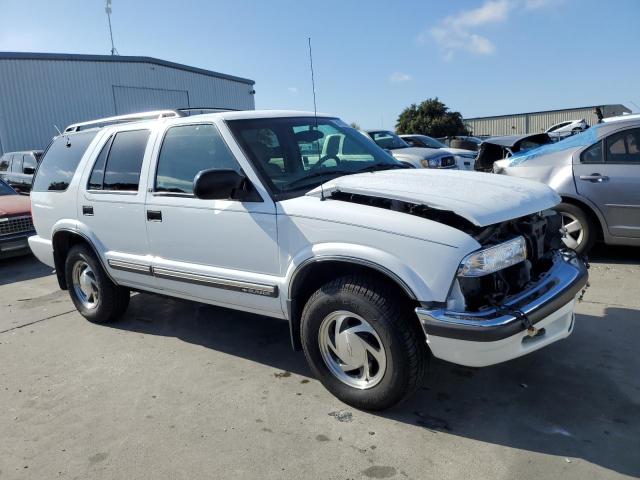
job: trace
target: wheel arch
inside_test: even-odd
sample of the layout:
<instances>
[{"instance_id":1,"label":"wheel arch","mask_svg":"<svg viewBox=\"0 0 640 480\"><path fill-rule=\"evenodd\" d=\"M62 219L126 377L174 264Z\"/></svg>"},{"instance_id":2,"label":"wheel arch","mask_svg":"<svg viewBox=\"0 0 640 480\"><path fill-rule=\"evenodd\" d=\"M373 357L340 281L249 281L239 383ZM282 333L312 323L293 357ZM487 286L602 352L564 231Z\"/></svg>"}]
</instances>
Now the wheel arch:
<instances>
[{"instance_id":1,"label":"wheel arch","mask_svg":"<svg viewBox=\"0 0 640 480\"><path fill-rule=\"evenodd\" d=\"M588 215L594 226L598 227L596 231L596 240L601 241L606 240L608 235L606 222L601 212L593 205L585 199L562 194L561 197L563 203L568 203L576 206L580 208Z\"/></svg>"},{"instance_id":2,"label":"wheel arch","mask_svg":"<svg viewBox=\"0 0 640 480\"><path fill-rule=\"evenodd\" d=\"M106 269L102 259L91 240L84 234L76 230L61 228L56 231L52 237L52 241L53 253L56 275L59 285L62 290L67 290L68 287L65 276L65 262L68 254L72 247L78 244L83 244L87 246L91 249L98 260L107 276L113 281L107 269Z\"/></svg>"},{"instance_id":3,"label":"wheel arch","mask_svg":"<svg viewBox=\"0 0 640 480\"><path fill-rule=\"evenodd\" d=\"M419 306L417 297L409 285L396 274L387 268L374 262L356 258L335 255L331 256L312 257L301 263L294 271L288 286L287 305L287 317L289 321L292 346L296 351L301 349L300 327L302 310L308 299L315 291L330 280L340 276L363 274L370 278L374 278L387 285L390 289L410 303Z\"/></svg>"}]
</instances>

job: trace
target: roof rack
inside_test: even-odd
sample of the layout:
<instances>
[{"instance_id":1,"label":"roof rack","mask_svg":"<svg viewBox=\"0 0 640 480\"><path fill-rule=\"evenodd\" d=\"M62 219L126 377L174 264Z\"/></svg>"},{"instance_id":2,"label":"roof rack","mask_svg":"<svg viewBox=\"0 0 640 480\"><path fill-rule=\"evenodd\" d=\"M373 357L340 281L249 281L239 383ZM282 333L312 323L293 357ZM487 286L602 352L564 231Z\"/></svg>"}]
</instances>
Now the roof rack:
<instances>
[{"instance_id":1,"label":"roof rack","mask_svg":"<svg viewBox=\"0 0 640 480\"><path fill-rule=\"evenodd\" d=\"M159 110L157 111L151 111L103 118L90 121L73 124L65 128L64 133L71 133L80 131L80 130L92 127L98 127L121 123L133 122L138 121L165 118L179 117L184 116L179 110Z\"/></svg>"},{"instance_id":2,"label":"roof rack","mask_svg":"<svg viewBox=\"0 0 640 480\"><path fill-rule=\"evenodd\" d=\"M197 114L231 111L239 111L238 109L214 107L189 107L183 108L152 111L129 114L103 118L90 121L73 124L66 127L63 133L73 133L88 128L94 128L121 123L125 123L146 120L165 118L173 118L193 115L195 111Z\"/></svg>"}]
</instances>

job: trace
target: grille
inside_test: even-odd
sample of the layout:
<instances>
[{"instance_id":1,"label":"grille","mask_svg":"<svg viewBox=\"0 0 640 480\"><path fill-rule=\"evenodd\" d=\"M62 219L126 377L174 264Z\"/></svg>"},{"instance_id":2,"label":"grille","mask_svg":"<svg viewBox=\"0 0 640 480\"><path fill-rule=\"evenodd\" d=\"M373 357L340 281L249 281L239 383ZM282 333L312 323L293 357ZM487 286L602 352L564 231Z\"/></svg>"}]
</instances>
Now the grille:
<instances>
[{"instance_id":1,"label":"grille","mask_svg":"<svg viewBox=\"0 0 640 480\"><path fill-rule=\"evenodd\" d=\"M455 160L453 156L445 156L441 158L441 165L443 168L446 167L450 167L455 165Z\"/></svg>"},{"instance_id":2,"label":"grille","mask_svg":"<svg viewBox=\"0 0 640 480\"><path fill-rule=\"evenodd\" d=\"M10 217L7 219L0 219L0 236L32 231L34 228L31 216L22 216L18 217Z\"/></svg>"}]
</instances>

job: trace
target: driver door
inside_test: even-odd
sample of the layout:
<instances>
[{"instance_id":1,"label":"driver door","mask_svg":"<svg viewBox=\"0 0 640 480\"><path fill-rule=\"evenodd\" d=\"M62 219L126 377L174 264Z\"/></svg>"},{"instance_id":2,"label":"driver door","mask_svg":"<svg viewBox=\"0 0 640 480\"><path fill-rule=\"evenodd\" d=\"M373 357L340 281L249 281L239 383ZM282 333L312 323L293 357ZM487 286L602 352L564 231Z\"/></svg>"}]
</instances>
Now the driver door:
<instances>
[{"instance_id":1,"label":"driver door","mask_svg":"<svg viewBox=\"0 0 640 480\"><path fill-rule=\"evenodd\" d=\"M279 263L275 205L271 198L257 192L253 201L198 199L193 194L193 179L199 171L216 168L243 170L215 123L194 123L168 126L155 153L155 167L151 169L145 207L146 222L156 284L159 289L189 298L274 316L283 316L278 291Z\"/></svg>"}]
</instances>

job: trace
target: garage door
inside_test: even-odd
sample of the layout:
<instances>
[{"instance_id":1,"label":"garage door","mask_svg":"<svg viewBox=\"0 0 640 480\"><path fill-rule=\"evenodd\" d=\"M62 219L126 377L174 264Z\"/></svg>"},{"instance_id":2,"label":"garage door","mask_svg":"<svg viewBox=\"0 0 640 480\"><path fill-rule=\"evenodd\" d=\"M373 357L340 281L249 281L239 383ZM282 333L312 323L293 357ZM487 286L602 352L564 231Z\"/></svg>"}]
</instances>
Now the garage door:
<instances>
[{"instance_id":1,"label":"garage door","mask_svg":"<svg viewBox=\"0 0 640 480\"><path fill-rule=\"evenodd\" d=\"M117 115L153 110L180 108L188 107L189 103L188 92L183 90L173 90L150 88L118 86L113 85L113 90L116 112Z\"/></svg>"}]
</instances>

